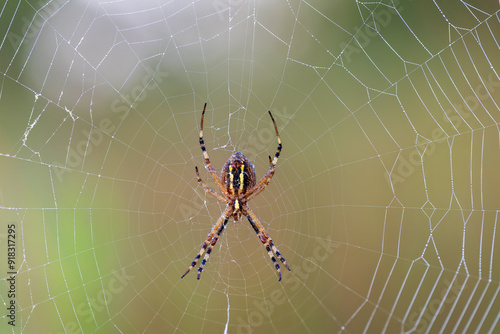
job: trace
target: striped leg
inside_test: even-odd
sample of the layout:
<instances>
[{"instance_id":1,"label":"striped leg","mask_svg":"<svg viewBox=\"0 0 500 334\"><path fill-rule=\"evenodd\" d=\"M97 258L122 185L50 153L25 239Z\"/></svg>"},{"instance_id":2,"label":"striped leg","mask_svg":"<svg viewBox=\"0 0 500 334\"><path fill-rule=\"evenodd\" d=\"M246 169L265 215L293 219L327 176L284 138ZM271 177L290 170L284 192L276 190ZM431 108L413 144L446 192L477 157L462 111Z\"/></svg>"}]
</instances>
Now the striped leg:
<instances>
[{"instance_id":1,"label":"striped leg","mask_svg":"<svg viewBox=\"0 0 500 334\"><path fill-rule=\"evenodd\" d=\"M275 167L277 163L282 149L282 145L277 126L273 117L270 111L268 111L273 123L276 132L278 143L277 149L273 159L269 156L270 164L270 168L267 172L256 185L247 191L247 197L248 195L247 202L254 197L259 193L265 189L274 175L275 171Z\"/></svg>"},{"instance_id":2,"label":"striped leg","mask_svg":"<svg viewBox=\"0 0 500 334\"><path fill-rule=\"evenodd\" d=\"M279 281L281 281L281 270L279 265L274 255L275 254L279 259L286 267L289 270L291 270L287 264L286 261L277 248L274 244L272 240L269 236L264 228L260 223L258 219L254 213L250 209L246 204L243 208L245 210L243 211L259 238L266 248L266 250L274 265L278 273Z\"/></svg>"},{"instance_id":3,"label":"striped leg","mask_svg":"<svg viewBox=\"0 0 500 334\"><path fill-rule=\"evenodd\" d=\"M232 210L232 208L228 206L226 209L217 221L208 235L200 250L198 254L194 259L188 269L181 277L182 278L189 273L192 268L195 267L198 261L206 250L209 245L213 242L215 244L212 240L216 234L221 230L222 232L221 226L224 226L229 218L229 214Z\"/></svg>"},{"instance_id":4,"label":"striped leg","mask_svg":"<svg viewBox=\"0 0 500 334\"><path fill-rule=\"evenodd\" d=\"M260 184L262 181L262 185L259 187L255 186L248 192L250 195L247 194L247 202L249 201L261 192L267 187L271 180L274 174L275 170L274 166L272 164L271 158L269 155L269 159L271 163L271 167L270 169L259 182Z\"/></svg>"},{"instance_id":5,"label":"striped leg","mask_svg":"<svg viewBox=\"0 0 500 334\"><path fill-rule=\"evenodd\" d=\"M218 230L216 234L213 238L211 243L207 250L198 270L197 278L199 281L202 272L206 263L208 260L211 252L221 234L226 226L229 219L230 218L225 218L223 223Z\"/></svg>"},{"instance_id":6,"label":"striped leg","mask_svg":"<svg viewBox=\"0 0 500 334\"><path fill-rule=\"evenodd\" d=\"M206 192L210 194L220 200L226 203L228 203L228 200L225 198L221 196L207 186L200 177L199 174L198 168L196 167L195 167L197 179L200 184L202 185Z\"/></svg>"},{"instance_id":7,"label":"striped leg","mask_svg":"<svg viewBox=\"0 0 500 334\"><path fill-rule=\"evenodd\" d=\"M273 160L271 164L273 168L276 166L280 153L282 149L282 145L277 126L273 117L270 111L268 111L269 114L271 118L276 132L278 143L277 150L275 153L274 159Z\"/></svg>"},{"instance_id":8,"label":"striped leg","mask_svg":"<svg viewBox=\"0 0 500 334\"><path fill-rule=\"evenodd\" d=\"M205 163L209 171L217 185L223 194L228 195L226 191L216 173L214 168L211 163L209 157L204 141L203 136L203 130L204 116L207 104L208 103L205 103L201 119L201 124L199 137L199 141L201 149L203 153L203 156L205 160Z\"/></svg>"}]
</instances>

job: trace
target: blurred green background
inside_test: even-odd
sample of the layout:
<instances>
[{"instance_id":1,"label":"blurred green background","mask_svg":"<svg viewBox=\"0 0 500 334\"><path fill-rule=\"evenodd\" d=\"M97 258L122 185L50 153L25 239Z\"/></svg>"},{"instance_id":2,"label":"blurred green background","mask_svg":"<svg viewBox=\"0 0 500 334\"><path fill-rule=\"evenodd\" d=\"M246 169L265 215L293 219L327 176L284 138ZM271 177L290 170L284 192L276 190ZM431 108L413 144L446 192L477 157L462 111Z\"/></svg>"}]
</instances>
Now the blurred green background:
<instances>
[{"instance_id":1,"label":"blurred green background","mask_svg":"<svg viewBox=\"0 0 500 334\"><path fill-rule=\"evenodd\" d=\"M364 3L351 1L219 1L121 2L75 1L7 1L0 14L0 75L0 211L2 247L7 248L7 224L16 225L16 327L8 325L9 318L2 314L0 330L6 333L263 333L489 332L498 327L499 252L497 227L500 204L499 148L500 34L497 3L386 1ZM267 110L273 111L284 147L270 187L249 203L292 269L279 281L265 250L246 220L230 222L211 255L199 282L194 271L180 279L224 208L196 182L194 165L211 188L217 188L204 166L198 138L203 103L208 102L204 135L211 161L218 173L231 153L241 151L253 162L259 179L269 168L268 156L275 153L277 142ZM9 304L6 255L1 259L2 303Z\"/></svg>"}]
</instances>

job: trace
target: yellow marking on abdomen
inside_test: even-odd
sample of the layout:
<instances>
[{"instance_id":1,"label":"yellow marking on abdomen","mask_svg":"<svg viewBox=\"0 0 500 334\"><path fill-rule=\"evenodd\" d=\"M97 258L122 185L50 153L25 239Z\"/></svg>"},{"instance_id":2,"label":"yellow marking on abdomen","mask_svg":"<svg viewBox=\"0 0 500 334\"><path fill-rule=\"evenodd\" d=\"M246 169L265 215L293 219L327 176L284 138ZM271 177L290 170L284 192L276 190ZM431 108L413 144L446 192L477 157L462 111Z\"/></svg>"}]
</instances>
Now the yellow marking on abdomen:
<instances>
[{"instance_id":1,"label":"yellow marking on abdomen","mask_svg":"<svg viewBox=\"0 0 500 334\"><path fill-rule=\"evenodd\" d=\"M233 167L231 166L229 166L229 173L230 177L229 188L232 192L233 189L233 183L234 175L232 173Z\"/></svg>"},{"instance_id":2,"label":"yellow marking on abdomen","mask_svg":"<svg viewBox=\"0 0 500 334\"><path fill-rule=\"evenodd\" d=\"M244 166L245 168L244 164L241 165L240 182L239 189L242 190L243 190L244 184Z\"/></svg>"}]
</instances>

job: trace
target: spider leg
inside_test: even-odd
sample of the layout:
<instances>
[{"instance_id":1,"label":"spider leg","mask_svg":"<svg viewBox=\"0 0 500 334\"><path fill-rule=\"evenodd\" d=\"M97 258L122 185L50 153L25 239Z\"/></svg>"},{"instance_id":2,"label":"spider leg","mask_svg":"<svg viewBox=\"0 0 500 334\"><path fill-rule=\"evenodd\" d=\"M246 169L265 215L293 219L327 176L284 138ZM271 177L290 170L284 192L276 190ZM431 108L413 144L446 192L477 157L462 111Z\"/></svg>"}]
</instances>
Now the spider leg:
<instances>
[{"instance_id":1,"label":"spider leg","mask_svg":"<svg viewBox=\"0 0 500 334\"><path fill-rule=\"evenodd\" d=\"M255 186L251 189L249 191L246 195L247 195L247 202L249 201L261 192L267 187L271 180L274 174L274 167L273 167L271 158L269 155L269 159L271 164L271 170L267 173L264 176L259 183L263 182L259 188L257 188L257 185Z\"/></svg>"},{"instance_id":2,"label":"spider leg","mask_svg":"<svg viewBox=\"0 0 500 334\"><path fill-rule=\"evenodd\" d=\"M206 263L208 260L211 252L221 234L226 226L228 222L229 218L225 218L223 224L220 226L212 240L198 269L197 279L199 280L202 272Z\"/></svg>"},{"instance_id":3,"label":"spider leg","mask_svg":"<svg viewBox=\"0 0 500 334\"><path fill-rule=\"evenodd\" d=\"M281 281L281 270L279 265L274 255L275 254L281 262L285 265L288 270L291 270L287 264L286 261L277 248L256 216L246 204L245 204L243 208L243 212L246 216L259 238L266 248L266 250L274 265L278 273L279 281Z\"/></svg>"},{"instance_id":4,"label":"spider leg","mask_svg":"<svg viewBox=\"0 0 500 334\"><path fill-rule=\"evenodd\" d=\"M195 166L196 174L198 182L202 185L206 192L210 194L220 200L226 203L228 203L228 200L225 198L221 196L207 186L200 177L199 174L199 172L197 166Z\"/></svg>"},{"instance_id":5,"label":"spider leg","mask_svg":"<svg viewBox=\"0 0 500 334\"><path fill-rule=\"evenodd\" d=\"M276 132L278 143L277 149L273 160L271 163L272 167L276 166L278 159L282 149L282 145L277 126L273 117L270 111L268 111L269 114L271 118Z\"/></svg>"},{"instance_id":6,"label":"spider leg","mask_svg":"<svg viewBox=\"0 0 500 334\"><path fill-rule=\"evenodd\" d=\"M198 261L209 246L212 242L211 249L217 240L213 241L215 235L221 233L223 228L229 219L232 209L229 205L220 217L215 224L212 229L209 233L198 254L194 259L188 269L181 277L182 278L189 273L192 268L195 267ZM201 272L199 270L198 279ZM204 258L203 265L206 261Z\"/></svg>"},{"instance_id":7,"label":"spider leg","mask_svg":"<svg viewBox=\"0 0 500 334\"><path fill-rule=\"evenodd\" d=\"M273 159L269 156L270 164L270 168L266 174L262 177L260 181L247 191L247 197L248 195L247 201L251 199L266 188L270 181L274 175L275 171L275 167L278 161L282 148L282 144L277 127L274 119L270 111L268 111L273 123L276 132L278 143L277 149Z\"/></svg>"},{"instance_id":8,"label":"spider leg","mask_svg":"<svg viewBox=\"0 0 500 334\"><path fill-rule=\"evenodd\" d=\"M222 183L216 173L214 168L211 163L209 157L204 141L203 136L203 130L204 116L207 104L208 103L205 103L202 114L201 120L201 124L199 136L199 141L202 152L203 152L203 156L205 160L205 163L212 177L223 194L227 195L227 193L222 184Z\"/></svg>"}]
</instances>

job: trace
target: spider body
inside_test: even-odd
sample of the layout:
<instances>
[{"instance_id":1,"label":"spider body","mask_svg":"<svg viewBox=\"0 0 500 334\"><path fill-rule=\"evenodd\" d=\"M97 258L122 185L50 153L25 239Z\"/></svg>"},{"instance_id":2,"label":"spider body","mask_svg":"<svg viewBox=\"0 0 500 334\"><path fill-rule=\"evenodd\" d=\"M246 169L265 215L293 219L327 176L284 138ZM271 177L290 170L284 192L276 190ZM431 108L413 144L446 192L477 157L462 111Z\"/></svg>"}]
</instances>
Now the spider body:
<instances>
[{"instance_id":1,"label":"spider body","mask_svg":"<svg viewBox=\"0 0 500 334\"><path fill-rule=\"evenodd\" d=\"M203 154L207 168L218 187L224 196L218 194L207 186L199 176L199 172L197 167L195 167L198 182L203 186L206 192L227 204L226 208L211 230L203 244L198 254L192 262L188 269L181 277L182 278L195 266L200 258L205 254L198 270L198 280L208 259L212 250L231 217L236 223L240 219L242 215L246 217L262 243L263 243L269 256L278 272L279 280L281 280L281 270L276 257L290 270L284 258L279 251L256 216L248 206L248 202L254 197L266 188L274 174L276 165L282 148L281 142L276 124L270 110L269 114L272 120L276 133L278 141L278 146L273 160L269 155L270 168L260 181L256 183L256 175L254 167L246 157L241 152L237 152L231 155L224 165L221 171L221 177L219 178L210 162L203 138L203 125L206 103L202 113L199 141Z\"/></svg>"},{"instance_id":2,"label":"spider body","mask_svg":"<svg viewBox=\"0 0 500 334\"><path fill-rule=\"evenodd\" d=\"M254 167L246 157L240 152L236 152L227 160L222 169L221 174L221 183L225 188L228 195L228 199L233 210L232 216L234 221L239 221L242 214L241 207L246 204L246 196L247 190L252 188L256 183L256 176Z\"/></svg>"}]
</instances>

